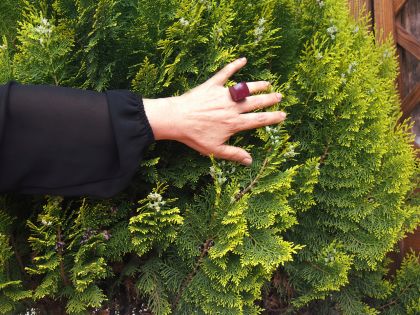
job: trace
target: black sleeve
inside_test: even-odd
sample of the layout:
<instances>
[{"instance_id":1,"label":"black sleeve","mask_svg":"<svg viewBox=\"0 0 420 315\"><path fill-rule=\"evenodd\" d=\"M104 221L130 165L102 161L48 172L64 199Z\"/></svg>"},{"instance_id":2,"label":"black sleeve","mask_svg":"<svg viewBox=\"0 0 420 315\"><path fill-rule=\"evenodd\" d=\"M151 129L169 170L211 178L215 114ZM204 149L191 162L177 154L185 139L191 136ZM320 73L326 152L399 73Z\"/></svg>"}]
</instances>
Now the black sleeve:
<instances>
[{"instance_id":1,"label":"black sleeve","mask_svg":"<svg viewBox=\"0 0 420 315\"><path fill-rule=\"evenodd\" d=\"M5 85L0 85L0 192L16 192L34 194L46 194L68 196L88 196L108 198L123 190L129 183L139 165L143 150L155 140L145 113L141 97L128 90L110 90L103 93L78 89L45 85L25 85L12 81Z\"/></svg>"}]
</instances>

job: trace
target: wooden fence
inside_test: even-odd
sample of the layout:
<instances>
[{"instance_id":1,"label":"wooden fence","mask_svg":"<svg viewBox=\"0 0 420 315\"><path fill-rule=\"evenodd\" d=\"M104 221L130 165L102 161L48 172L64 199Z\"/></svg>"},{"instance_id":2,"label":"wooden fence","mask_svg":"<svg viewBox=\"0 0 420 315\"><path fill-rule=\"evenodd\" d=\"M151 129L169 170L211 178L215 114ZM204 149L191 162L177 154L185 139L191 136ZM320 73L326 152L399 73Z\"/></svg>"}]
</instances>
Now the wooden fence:
<instances>
[{"instance_id":1,"label":"wooden fence","mask_svg":"<svg viewBox=\"0 0 420 315\"><path fill-rule=\"evenodd\" d=\"M372 22L372 30L375 32L376 40L382 42L387 36L391 36L396 44L400 68L400 73L397 82L401 100L402 120L410 117L417 123L413 128L413 132L417 134L416 140L413 146L420 148L420 0L349 0L350 9L352 14L357 18L362 14L369 14ZM395 262L394 268L397 268L405 254L412 248L418 253L420 252L420 226L414 233L409 235L403 240L399 242L400 253L392 256ZM420 188L416 190L420 194Z\"/></svg>"}]
</instances>

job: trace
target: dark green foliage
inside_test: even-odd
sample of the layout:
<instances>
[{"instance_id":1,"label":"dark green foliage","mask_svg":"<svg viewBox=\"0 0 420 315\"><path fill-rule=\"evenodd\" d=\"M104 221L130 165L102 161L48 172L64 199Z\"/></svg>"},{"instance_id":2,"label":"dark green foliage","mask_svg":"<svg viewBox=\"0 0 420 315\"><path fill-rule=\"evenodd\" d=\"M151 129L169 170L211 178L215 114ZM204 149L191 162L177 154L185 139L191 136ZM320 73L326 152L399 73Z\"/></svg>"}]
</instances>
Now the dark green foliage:
<instances>
[{"instance_id":1,"label":"dark green foliage","mask_svg":"<svg viewBox=\"0 0 420 315\"><path fill-rule=\"evenodd\" d=\"M398 270L392 285L392 292L382 304L379 308L385 314L406 314L411 315L418 314L420 307L419 293L420 291L420 280L419 255L412 253L405 258L403 262L400 270Z\"/></svg>"},{"instance_id":2,"label":"dark green foliage","mask_svg":"<svg viewBox=\"0 0 420 315\"><path fill-rule=\"evenodd\" d=\"M285 124L241 133L231 139L230 144L241 146L253 154L254 162L251 168L203 157L180 143L160 142L149 147L130 188L109 200L82 198L2 196L0 206L0 314L23 313L30 309L41 314L90 314L96 309L139 314L260 314L275 295L281 303L278 313L347 314L417 314L419 310L419 264L414 255L408 256L394 278L387 278L387 254L406 233L414 230L420 221L419 201L413 192L418 183L418 172L408 124L397 125L399 105L394 85L397 65L391 44L377 45L367 30L367 21L356 22L349 18L346 0L198 0L128 0L59 0L29 1L0 3L0 84L13 79L28 83L46 83L98 90L128 88L146 97L160 97L181 94L203 82L228 62L240 56L248 57L248 65L233 77L229 85L239 81L270 80L274 90L284 93L283 102L267 110L282 109L289 113Z\"/></svg>"},{"instance_id":3,"label":"dark green foliage","mask_svg":"<svg viewBox=\"0 0 420 315\"><path fill-rule=\"evenodd\" d=\"M23 1L21 0L4 0L0 2L0 34L5 35L9 40L13 39L16 35L17 26L17 22L21 16L21 12Z\"/></svg>"}]
</instances>

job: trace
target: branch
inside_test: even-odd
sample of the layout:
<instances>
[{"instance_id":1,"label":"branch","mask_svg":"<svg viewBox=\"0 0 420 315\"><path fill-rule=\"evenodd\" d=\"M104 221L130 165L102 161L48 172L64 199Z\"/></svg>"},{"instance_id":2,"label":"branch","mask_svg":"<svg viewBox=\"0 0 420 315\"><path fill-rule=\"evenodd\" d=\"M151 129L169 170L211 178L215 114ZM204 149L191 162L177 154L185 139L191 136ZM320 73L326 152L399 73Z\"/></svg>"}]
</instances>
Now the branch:
<instances>
[{"instance_id":1,"label":"branch","mask_svg":"<svg viewBox=\"0 0 420 315\"><path fill-rule=\"evenodd\" d=\"M323 154L320 159L320 164L322 164L325 160L328 155L329 151L329 144L327 144L327 145L323 153Z\"/></svg>"},{"instance_id":2,"label":"branch","mask_svg":"<svg viewBox=\"0 0 420 315\"><path fill-rule=\"evenodd\" d=\"M175 299L172 308L174 310L176 310L180 299L187 286L190 284L193 278L197 273L202 262L208 251L212 245L210 245L214 238L210 238L205 241L203 248L199 257L195 264L193 269L187 276L184 280L181 286L180 290ZM270 160L269 157L266 157L257 175L256 176L247 187L236 195L235 200L238 201L256 185L258 181L261 177L268 164Z\"/></svg>"},{"instance_id":3,"label":"branch","mask_svg":"<svg viewBox=\"0 0 420 315\"><path fill-rule=\"evenodd\" d=\"M187 286L188 286L198 271L201 264L204 258L207 254L211 246L210 244L212 241L212 239L207 239L204 244L203 248L197 261L195 264L193 269L187 276L184 280L178 293L173 304L172 309L176 310L177 307L180 299Z\"/></svg>"},{"instance_id":4,"label":"branch","mask_svg":"<svg viewBox=\"0 0 420 315\"><path fill-rule=\"evenodd\" d=\"M65 273L64 264L63 262L64 260L62 253L62 247L59 247L57 252L60 260L60 274L63 281L66 286L69 286L70 284L70 283ZM58 227L57 234L58 242L62 242L61 235L61 229L62 228Z\"/></svg>"},{"instance_id":5,"label":"branch","mask_svg":"<svg viewBox=\"0 0 420 315\"><path fill-rule=\"evenodd\" d=\"M258 181L261 177L269 161L268 156L264 161L262 166L258 174L257 175L245 189L240 192L235 196L235 200L238 201L256 185Z\"/></svg>"},{"instance_id":6,"label":"branch","mask_svg":"<svg viewBox=\"0 0 420 315\"><path fill-rule=\"evenodd\" d=\"M388 303L378 308L380 310L386 309L385 308L397 303L399 299L403 294L406 291L411 287L412 287L412 284L410 284L401 291L394 300L392 300Z\"/></svg>"},{"instance_id":7,"label":"branch","mask_svg":"<svg viewBox=\"0 0 420 315\"><path fill-rule=\"evenodd\" d=\"M12 245L16 259L23 275L26 275L25 270L25 269L21 256L16 247L16 243L13 235L10 235L10 241Z\"/></svg>"}]
</instances>

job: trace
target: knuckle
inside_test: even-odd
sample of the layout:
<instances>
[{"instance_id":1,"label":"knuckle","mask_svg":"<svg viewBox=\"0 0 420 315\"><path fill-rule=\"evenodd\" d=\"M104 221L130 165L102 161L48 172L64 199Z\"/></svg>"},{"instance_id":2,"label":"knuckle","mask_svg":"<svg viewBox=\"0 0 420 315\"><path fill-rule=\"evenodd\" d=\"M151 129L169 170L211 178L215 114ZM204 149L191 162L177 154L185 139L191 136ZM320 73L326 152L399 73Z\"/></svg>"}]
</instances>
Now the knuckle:
<instances>
[{"instance_id":1,"label":"knuckle","mask_svg":"<svg viewBox=\"0 0 420 315\"><path fill-rule=\"evenodd\" d=\"M249 110L255 110L259 108L260 108L261 104L262 104L261 100L258 99L260 98L252 98L247 102L247 106L251 109Z\"/></svg>"},{"instance_id":2,"label":"knuckle","mask_svg":"<svg viewBox=\"0 0 420 315\"><path fill-rule=\"evenodd\" d=\"M224 70L225 74L228 74L232 72L234 68L234 65L232 64L230 64L226 66Z\"/></svg>"},{"instance_id":3,"label":"knuckle","mask_svg":"<svg viewBox=\"0 0 420 315\"><path fill-rule=\"evenodd\" d=\"M266 90L269 86L269 82L265 81L260 81L260 87L262 90Z\"/></svg>"},{"instance_id":4,"label":"knuckle","mask_svg":"<svg viewBox=\"0 0 420 315\"><path fill-rule=\"evenodd\" d=\"M243 160L244 158L244 154L240 151L239 150L236 152L235 153L233 160L238 161Z\"/></svg>"},{"instance_id":5,"label":"knuckle","mask_svg":"<svg viewBox=\"0 0 420 315\"><path fill-rule=\"evenodd\" d=\"M215 151L215 156L219 158L228 158L229 154L228 149L226 147L222 147L218 149L216 153Z\"/></svg>"},{"instance_id":6,"label":"knuckle","mask_svg":"<svg viewBox=\"0 0 420 315\"><path fill-rule=\"evenodd\" d=\"M274 93L272 93L271 96L271 102L269 102L274 104L279 102L279 100L276 94Z\"/></svg>"},{"instance_id":7,"label":"knuckle","mask_svg":"<svg viewBox=\"0 0 420 315\"><path fill-rule=\"evenodd\" d=\"M257 122L261 124L264 124L268 122L267 116L263 113L258 113L256 117Z\"/></svg>"},{"instance_id":8,"label":"knuckle","mask_svg":"<svg viewBox=\"0 0 420 315\"><path fill-rule=\"evenodd\" d=\"M236 158L237 158L238 155L234 147L227 146L222 149L222 155L224 159L233 160Z\"/></svg>"},{"instance_id":9,"label":"knuckle","mask_svg":"<svg viewBox=\"0 0 420 315\"><path fill-rule=\"evenodd\" d=\"M232 133L236 131L238 123L237 125L237 123L236 119L228 119L224 121L224 125L227 131Z\"/></svg>"},{"instance_id":10,"label":"knuckle","mask_svg":"<svg viewBox=\"0 0 420 315\"><path fill-rule=\"evenodd\" d=\"M234 160L239 159L237 158L241 155L239 154L238 154L237 150L236 150L232 148L229 153L228 156L228 157L230 160Z\"/></svg>"},{"instance_id":11,"label":"knuckle","mask_svg":"<svg viewBox=\"0 0 420 315\"><path fill-rule=\"evenodd\" d=\"M277 115L278 120L283 121L286 117L286 115L282 112L278 112Z\"/></svg>"}]
</instances>

